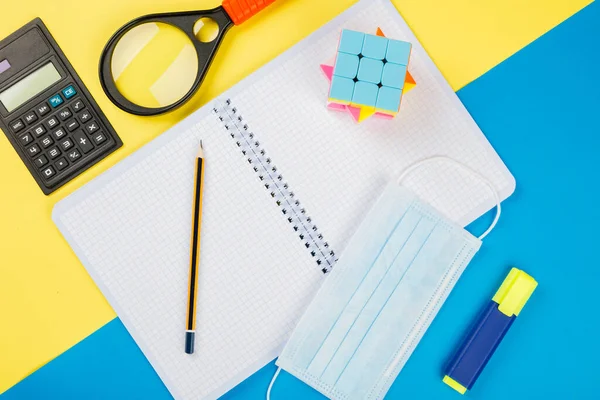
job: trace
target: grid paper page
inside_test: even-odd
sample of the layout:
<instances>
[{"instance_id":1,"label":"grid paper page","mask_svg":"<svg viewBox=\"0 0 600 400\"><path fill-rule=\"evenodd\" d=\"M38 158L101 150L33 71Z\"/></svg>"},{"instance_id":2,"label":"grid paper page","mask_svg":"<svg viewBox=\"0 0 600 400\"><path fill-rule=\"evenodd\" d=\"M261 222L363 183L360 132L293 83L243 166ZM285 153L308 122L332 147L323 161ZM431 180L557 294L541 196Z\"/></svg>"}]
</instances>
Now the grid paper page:
<instances>
[{"instance_id":1,"label":"grid paper page","mask_svg":"<svg viewBox=\"0 0 600 400\"><path fill-rule=\"evenodd\" d=\"M203 111L194 117L194 125L182 131L171 131L137 153L135 159L119 165L74 195L79 197L69 205L58 204L53 216L66 238L174 396L181 399L216 398L277 356L280 349L323 278L323 274L306 251L292 235L288 224L274 208L271 200L214 116ZM184 354L184 337L189 266L189 251L195 158L200 138L204 144L206 160L202 239L197 308L196 352L192 355Z\"/></svg>"},{"instance_id":2,"label":"grid paper page","mask_svg":"<svg viewBox=\"0 0 600 400\"><path fill-rule=\"evenodd\" d=\"M52 212L54 221L174 396L180 399L216 398L276 357L324 276L217 118L207 106L59 203ZM223 95L237 107L329 243L338 254L386 183L415 161L436 155L448 155L466 164L490 179L504 199L514 190L514 180L390 3L383 0L363 0L320 30ZM326 110L327 83L318 66L334 55L341 26L372 32L380 25L388 36L413 42L413 53L410 68L418 87L405 96L399 118L393 121L370 120L358 125L347 115ZM466 225L492 206L491 197L484 185L456 170L433 167L418 171L406 180L406 184L453 219ZM187 291L194 160L200 138L205 144L206 161L201 258L198 295L196 353L190 356L183 353Z\"/></svg>"},{"instance_id":3,"label":"grid paper page","mask_svg":"<svg viewBox=\"0 0 600 400\"><path fill-rule=\"evenodd\" d=\"M253 77L223 96L230 98L250 128L285 175L286 179L337 254L342 252L348 240L389 181L400 176L403 170L418 161L435 156L447 156L469 167L491 181L504 201L515 189L515 180L391 3L387 0L372 0L358 3L352 16L337 19L289 53L260 71ZM326 106L329 84L318 65L330 60L336 51L341 29L346 28L374 34L379 26L389 38L410 41L413 45L409 69L417 83L416 88L404 95L400 112L394 121L370 118L359 125L348 114L328 110ZM402 182L450 218L464 226L473 221L496 204L486 184L444 161L418 169ZM256 99L266 99L260 107L256 107Z\"/></svg>"}]
</instances>

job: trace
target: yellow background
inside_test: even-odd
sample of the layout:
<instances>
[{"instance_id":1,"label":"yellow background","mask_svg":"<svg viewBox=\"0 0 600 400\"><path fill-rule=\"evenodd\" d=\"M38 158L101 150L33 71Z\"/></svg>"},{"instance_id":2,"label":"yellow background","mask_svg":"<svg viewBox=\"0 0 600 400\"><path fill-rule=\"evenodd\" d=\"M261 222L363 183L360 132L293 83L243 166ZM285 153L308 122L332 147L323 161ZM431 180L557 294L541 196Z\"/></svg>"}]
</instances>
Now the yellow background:
<instances>
[{"instance_id":1,"label":"yellow background","mask_svg":"<svg viewBox=\"0 0 600 400\"><path fill-rule=\"evenodd\" d=\"M51 221L51 210L55 203L120 160L326 22L352 4L355 0L279 0L256 18L230 31L201 90L189 104L167 116L147 118L131 116L114 107L102 92L98 79L97 66L100 53L109 36L128 20L149 13L212 8L220 3L212 0L64 0L59 2L43 0L2 0L0 6L0 37L4 37L37 16L42 18L125 143L124 147L52 195L44 196L4 135L0 135L0 393L84 338L116 316ZM392 0L443 73L456 91L588 4L589 0Z\"/></svg>"}]
</instances>

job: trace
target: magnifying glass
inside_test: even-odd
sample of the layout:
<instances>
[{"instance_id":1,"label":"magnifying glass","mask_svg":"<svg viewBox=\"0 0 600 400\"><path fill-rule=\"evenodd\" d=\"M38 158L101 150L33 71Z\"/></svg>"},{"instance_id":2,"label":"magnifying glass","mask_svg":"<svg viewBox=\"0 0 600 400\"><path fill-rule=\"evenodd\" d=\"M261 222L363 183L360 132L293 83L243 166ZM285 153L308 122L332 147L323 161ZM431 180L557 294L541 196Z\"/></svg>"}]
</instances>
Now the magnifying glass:
<instances>
[{"instance_id":1,"label":"magnifying glass","mask_svg":"<svg viewBox=\"0 0 600 400\"><path fill-rule=\"evenodd\" d=\"M156 14L141 17L130 22L119 29L111 38L103 50L100 62L100 81L105 92L112 102L124 111L141 116L157 115L171 111L182 105L193 96L200 86L224 36L231 26L241 24L276 0L224 0L221 6L211 10Z\"/></svg>"}]
</instances>

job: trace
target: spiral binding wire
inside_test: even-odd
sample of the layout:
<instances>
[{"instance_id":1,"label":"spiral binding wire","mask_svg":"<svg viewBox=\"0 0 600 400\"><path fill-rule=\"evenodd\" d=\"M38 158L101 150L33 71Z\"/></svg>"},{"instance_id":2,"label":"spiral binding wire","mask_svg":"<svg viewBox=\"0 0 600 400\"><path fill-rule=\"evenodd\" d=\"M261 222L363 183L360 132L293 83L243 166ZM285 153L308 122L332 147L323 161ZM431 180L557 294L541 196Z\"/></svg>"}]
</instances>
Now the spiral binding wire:
<instances>
[{"instance_id":1,"label":"spiral binding wire","mask_svg":"<svg viewBox=\"0 0 600 400\"><path fill-rule=\"evenodd\" d=\"M260 180L295 231L324 273L329 272L337 261L335 253L324 239L318 228L307 213L277 168L243 118L236 107L232 105L231 99L227 99L214 107L213 111L220 120L222 125L240 149L247 162L251 165Z\"/></svg>"}]
</instances>

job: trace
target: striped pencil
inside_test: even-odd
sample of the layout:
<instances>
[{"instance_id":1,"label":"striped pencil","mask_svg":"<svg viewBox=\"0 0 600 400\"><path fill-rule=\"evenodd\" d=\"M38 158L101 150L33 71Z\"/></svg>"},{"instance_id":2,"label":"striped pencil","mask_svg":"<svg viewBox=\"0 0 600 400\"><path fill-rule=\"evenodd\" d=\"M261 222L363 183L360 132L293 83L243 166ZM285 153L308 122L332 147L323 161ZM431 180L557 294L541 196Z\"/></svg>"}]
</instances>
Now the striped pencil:
<instances>
[{"instance_id":1,"label":"striped pencil","mask_svg":"<svg viewBox=\"0 0 600 400\"><path fill-rule=\"evenodd\" d=\"M192 355L194 351L195 333L197 287L198 281L198 272L200 257L200 245L202 214L202 204L204 181L204 156L202 143L201 141L196 161L194 196L192 214L192 230L190 250L190 264L189 287L185 341L185 352Z\"/></svg>"}]
</instances>

